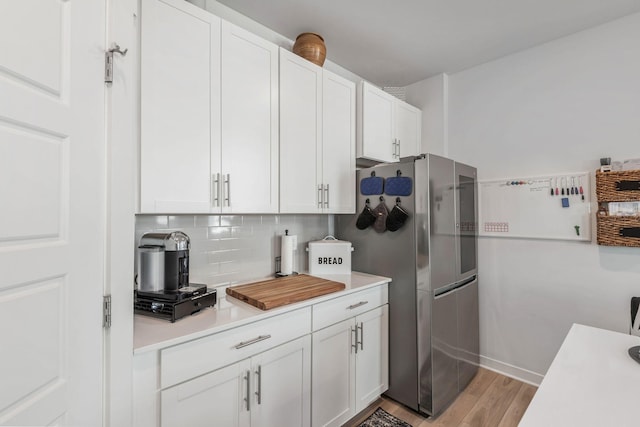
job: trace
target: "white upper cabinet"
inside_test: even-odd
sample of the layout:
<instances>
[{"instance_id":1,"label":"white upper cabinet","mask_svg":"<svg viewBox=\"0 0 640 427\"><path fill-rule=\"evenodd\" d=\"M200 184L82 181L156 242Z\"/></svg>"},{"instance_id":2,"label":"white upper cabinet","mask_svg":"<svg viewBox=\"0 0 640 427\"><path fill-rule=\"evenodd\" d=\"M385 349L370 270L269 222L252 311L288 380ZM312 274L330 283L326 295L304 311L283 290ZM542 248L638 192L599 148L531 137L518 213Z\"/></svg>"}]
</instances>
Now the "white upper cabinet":
<instances>
[{"instance_id":1,"label":"white upper cabinet","mask_svg":"<svg viewBox=\"0 0 640 427\"><path fill-rule=\"evenodd\" d=\"M355 208L355 84L328 71L284 49L280 49L280 211L284 213L354 213Z\"/></svg>"},{"instance_id":2,"label":"white upper cabinet","mask_svg":"<svg viewBox=\"0 0 640 427\"><path fill-rule=\"evenodd\" d=\"M223 212L247 213L278 213L278 46L223 20L222 26L222 83L221 87L222 109L222 139L220 176L221 188L221 203Z\"/></svg>"},{"instance_id":3,"label":"white upper cabinet","mask_svg":"<svg viewBox=\"0 0 640 427\"><path fill-rule=\"evenodd\" d=\"M142 0L141 106L141 196L140 211L145 213L278 213L278 50L277 46L184 1L172 0Z\"/></svg>"},{"instance_id":4,"label":"white upper cabinet","mask_svg":"<svg viewBox=\"0 0 640 427\"><path fill-rule=\"evenodd\" d=\"M420 150L421 114L420 110L363 80L358 87L358 120L357 157L382 162L397 162L401 157L419 154Z\"/></svg>"},{"instance_id":5,"label":"white upper cabinet","mask_svg":"<svg viewBox=\"0 0 640 427\"><path fill-rule=\"evenodd\" d=\"M220 19L186 2L177 0L142 0L141 40L141 137L140 158L141 212L209 212L211 205L211 162L220 160L210 148L219 143L220 121Z\"/></svg>"},{"instance_id":6,"label":"white upper cabinet","mask_svg":"<svg viewBox=\"0 0 640 427\"><path fill-rule=\"evenodd\" d=\"M396 133L395 131L396 142L398 145L399 157L403 157L420 154L421 152L421 139L422 111L415 107L400 100L396 100L395 104L395 119Z\"/></svg>"},{"instance_id":7,"label":"white upper cabinet","mask_svg":"<svg viewBox=\"0 0 640 427\"><path fill-rule=\"evenodd\" d=\"M322 182L325 186L325 212L336 213L355 213L355 184L356 180L355 171L356 105L356 84L324 69L323 76L323 118L322 122L323 146L322 154L323 176Z\"/></svg>"}]
</instances>

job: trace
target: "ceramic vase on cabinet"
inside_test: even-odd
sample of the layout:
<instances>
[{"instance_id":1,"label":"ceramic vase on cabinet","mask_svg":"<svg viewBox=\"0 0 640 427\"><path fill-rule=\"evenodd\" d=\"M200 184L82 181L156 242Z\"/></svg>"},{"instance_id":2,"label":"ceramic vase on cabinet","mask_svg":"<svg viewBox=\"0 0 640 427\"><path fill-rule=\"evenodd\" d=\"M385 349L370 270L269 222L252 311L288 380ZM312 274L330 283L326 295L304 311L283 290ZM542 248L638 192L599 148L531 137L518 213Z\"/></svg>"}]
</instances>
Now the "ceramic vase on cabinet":
<instances>
[{"instance_id":1,"label":"ceramic vase on cabinet","mask_svg":"<svg viewBox=\"0 0 640 427\"><path fill-rule=\"evenodd\" d=\"M296 54L319 66L322 66L326 57L326 49L323 38L319 35L314 33L303 33L298 35L294 44L292 51Z\"/></svg>"}]
</instances>

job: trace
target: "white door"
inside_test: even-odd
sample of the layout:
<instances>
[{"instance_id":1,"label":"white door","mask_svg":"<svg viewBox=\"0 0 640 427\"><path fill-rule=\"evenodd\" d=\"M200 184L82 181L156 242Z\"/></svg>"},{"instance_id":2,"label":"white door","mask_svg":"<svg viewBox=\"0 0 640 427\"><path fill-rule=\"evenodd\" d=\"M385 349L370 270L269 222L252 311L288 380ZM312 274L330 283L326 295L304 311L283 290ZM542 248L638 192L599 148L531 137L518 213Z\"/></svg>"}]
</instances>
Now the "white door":
<instances>
[{"instance_id":1,"label":"white door","mask_svg":"<svg viewBox=\"0 0 640 427\"><path fill-rule=\"evenodd\" d=\"M263 213L278 213L278 46L230 23L222 21L222 164L222 212Z\"/></svg>"},{"instance_id":2,"label":"white door","mask_svg":"<svg viewBox=\"0 0 640 427\"><path fill-rule=\"evenodd\" d=\"M243 427L249 426L250 420L251 398L250 375L250 363L248 359L167 389L161 392L161 427L206 427L210 426ZM245 400L250 397L249 403Z\"/></svg>"},{"instance_id":3,"label":"white door","mask_svg":"<svg viewBox=\"0 0 640 427\"><path fill-rule=\"evenodd\" d=\"M355 165L356 105L355 83L324 70L323 81L323 118L322 122L323 148L322 160L323 176L322 181L325 187L325 212L334 213L355 213L355 198L356 188Z\"/></svg>"},{"instance_id":4,"label":"white door","mask_svg":"<svg viewBox=\"0 0 640 427\"><path fill-rule=\"evenodd\" d=\"M316 65L292 53L281 48L280 53L280 213L317 213L322 211L322 177L321 163L322 149L322 92L323 70Z\"/></svg>"},{"instance_id":5,"label":"white door","mask_svg":"<svg viewBox=\"0 0 640 427\"><path fill-rule=\"evenodd\" d=\"M105 1L61 1L0 1L0 159L0 198L2 205L0 216L0 361L0 425L69 425L100 426L102 422L102 355L103 349L102 310L105 234L105 162L104 105Z\"/></svg>"},{"instance_id":6,"label":"white door","mask_svg":"<svg viewBox=\"0 0 640 427\"><path fill-rule=\"evenodd\" d=\"M353 318L313 333L312 392L313 397L312 406L312 427L329 426L340 426L355 415L355 359L354 355L355 335L355 327Z\"/></svg>"},{"instance_id":7,"label":"white door","mask_svg":"<svg viewBox=\"0 0 640 427\"><path fill-rule=\"evenodd\" d=\"M356 413L362 410L388 389L388 305L384 305L361 315L356 318L356 326L359 330L359 336L358 351L356 355Z\"/></svg>"},{"instance_id":8,"label":"white door","mask_svg":"<svg viewBox=\"0 0 640 427\"><path fill-rule=\"evenodd\" d=\"M311 337L308 335L258 355L252 358L253 384L253 400L251 410L251 427L277 427L290 426L309 427L311 418Z\"/></svg>"},{"instance_id":9,"label":"white door","mask_svg":"<svg viewBox=\"0 0 640 427\"><path fill-rule=\"evenodd\" d=\"M410 156L420 154L421 150L421 129L422 113L420 109L396 99L395 106L396 130L395 135L399 145L400 157Z\"/></svg>"},{"instance_id":10,"label":"white door","mask_svg":"<svg viewBox=\"0 0 640 427\"><path fill-rule=\"evenodd\" d=\"M219 205L215 199L218 188L214 182L220 169L220 18L182 0L143 0L141 15L141 119L140 178L141 202L140 211L146 213L180 213L209 212Z\"/></svg>"}]
</instances>

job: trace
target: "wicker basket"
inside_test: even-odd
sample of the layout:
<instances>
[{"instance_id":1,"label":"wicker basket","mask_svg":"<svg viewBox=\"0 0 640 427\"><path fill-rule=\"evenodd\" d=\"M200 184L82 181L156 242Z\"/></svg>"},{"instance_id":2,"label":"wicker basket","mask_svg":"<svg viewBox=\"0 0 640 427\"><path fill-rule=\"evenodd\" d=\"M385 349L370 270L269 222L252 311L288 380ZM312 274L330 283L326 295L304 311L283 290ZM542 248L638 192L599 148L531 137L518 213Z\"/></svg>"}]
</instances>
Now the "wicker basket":
<instances>
[{"instance_id":1,"label":"wicker basket","mask_svg":"<svg viewBox=\"0 0 640 427\"><path fill-rule=\"evenodd\" d=\"M640 201L640 190L621 190L617 189L618 183L625 181L640 182L640 170L632 170L628 171L620 171L604 172L596 171L596 192L599 203L606 202L617 202Z\"/></svg>"},{"instance_id":2,"label":"wicker basket","mask_svg":"<svg viewBox=\"0 0 640 427\"><path fill-rule=\"evenodd\" d=\"M615 216L597 215L597 242L599 245L614 246L619 246L640 247L640 238L620 236L621 229L626 228L640 228L640 217L632 216Z\"/></svg>"}]
</instances>

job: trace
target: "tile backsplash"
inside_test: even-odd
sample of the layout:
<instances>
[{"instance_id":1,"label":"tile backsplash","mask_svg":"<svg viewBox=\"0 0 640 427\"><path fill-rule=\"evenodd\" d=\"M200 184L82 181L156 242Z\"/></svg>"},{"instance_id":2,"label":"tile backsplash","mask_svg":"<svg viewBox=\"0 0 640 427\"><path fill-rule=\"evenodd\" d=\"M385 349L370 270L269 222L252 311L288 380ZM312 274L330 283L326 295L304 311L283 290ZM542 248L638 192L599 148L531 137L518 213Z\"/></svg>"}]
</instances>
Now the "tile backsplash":
<instances>
[{"instance_id":1,"label":"tile backsplash","mask_svg":"<svg viewBox=\"0 0 640 427\"><path fill-rule=\"evenodd\" d=\"M289 230L289 235L298 235L298 243L294 256L294 271L308 271L308 258L306 250L308 241L319 240L329 234L332 227L332 216L326 215L136 215L135 238L136 248L143 234L150 231L159 231L178 230L187 234L191 240L190 261L190 282L206 284L211 287L229 285L250 280L273 277L275 270L275 257L280 255L280 236L285 234L285 230Z\"/></svg>"}]
</instances>

